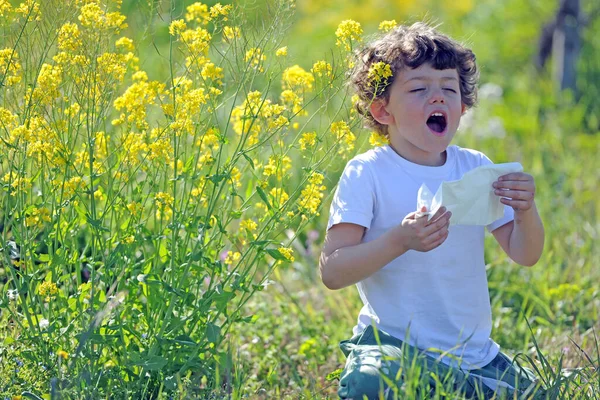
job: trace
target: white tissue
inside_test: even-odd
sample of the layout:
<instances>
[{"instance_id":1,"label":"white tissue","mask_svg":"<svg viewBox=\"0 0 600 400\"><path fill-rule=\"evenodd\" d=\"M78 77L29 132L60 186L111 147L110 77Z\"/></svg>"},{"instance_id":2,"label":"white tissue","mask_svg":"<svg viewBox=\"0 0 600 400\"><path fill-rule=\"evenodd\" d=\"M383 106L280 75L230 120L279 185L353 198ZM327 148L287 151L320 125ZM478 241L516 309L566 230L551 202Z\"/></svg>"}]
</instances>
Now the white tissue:
<instances>
[{"instance_id":1,"label":"white tissue","mask_svg":"<svg viewBox=\"0 0 600 400\"><path fill-rule=\"evenodd\" d=\"M500 197L495 194L492 185L500 176L515 172L520 172L524 169L520 163L515 163L493 164L482 166L465 173L461 179L456 181L442 182L434 196L424 182L417 193L417 217L425 216L429 219L443 206L452 213L449 225L487 225L503 217L504 213L504 206L500 201ZM422 206L427 207L427 213L420 212Z\"/></svg>"}]
</instances>

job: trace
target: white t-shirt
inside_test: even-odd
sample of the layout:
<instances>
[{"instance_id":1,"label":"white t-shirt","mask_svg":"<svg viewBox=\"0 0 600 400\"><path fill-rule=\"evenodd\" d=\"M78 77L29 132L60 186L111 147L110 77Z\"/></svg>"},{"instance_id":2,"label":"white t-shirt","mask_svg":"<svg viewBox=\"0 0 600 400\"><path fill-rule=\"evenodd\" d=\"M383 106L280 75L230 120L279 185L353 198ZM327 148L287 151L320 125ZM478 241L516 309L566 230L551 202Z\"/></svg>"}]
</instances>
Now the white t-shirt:
<instances>
[{"instance_id":1,"label":"white t-shirt","mask_svg":"<svg viewBox=\"0 0 600 400\"><path fill-rule=\"evenodd\" d=\"M448 353L441 360L447 364L465 369L480 368L489 363L498 353L499 347L490 337L492 325L491 310L484 259L484 226L452 225L445 243L427 253L410 250L367 278L357 283L359 294L364 304L352 333L357 334L373 322L382 330L436 357L440 357L440 351ZM389 146L375 148L357 156L348 162L340 179L331 207L328 228L339 223L353 223L367 228L361 242L368 242L376 239L389 229L401 223L406 215L417 210L417 190L425 182L434 194L442 181L458 180L468 171L479 166L493 163L482 152L453 146L448 147L446 163L438 167L424 166L410 162L399 155ZM504 217L487 226L490 232L514 219L513 208L505 206Z\"/></svg>"}]
</instances>

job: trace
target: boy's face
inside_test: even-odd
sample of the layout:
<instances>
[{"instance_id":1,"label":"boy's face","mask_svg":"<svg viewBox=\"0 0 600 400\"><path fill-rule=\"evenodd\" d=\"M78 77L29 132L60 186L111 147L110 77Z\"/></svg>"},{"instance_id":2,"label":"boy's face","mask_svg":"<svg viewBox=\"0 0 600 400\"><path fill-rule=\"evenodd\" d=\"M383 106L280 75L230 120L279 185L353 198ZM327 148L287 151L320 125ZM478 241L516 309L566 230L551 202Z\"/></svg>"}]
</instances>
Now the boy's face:
<instances>
[{"instance_id":1,"label":"boy's face","mask_svg":"<svg viewBox=\"0 0 600 400\"><path fill-rule=\"evenodd\" d=\"M461 116L465 108L462 103L459 85L459 78L456 69L436 70L427 63L415 69L405 69L398 74L392 84L388 103L384 106L388 120L384 122L387 126L392 145L401 155L411 161L427 165L438 164L442 160L441 155L450 143L459 125Z\"/></svg>"}]
</instances>

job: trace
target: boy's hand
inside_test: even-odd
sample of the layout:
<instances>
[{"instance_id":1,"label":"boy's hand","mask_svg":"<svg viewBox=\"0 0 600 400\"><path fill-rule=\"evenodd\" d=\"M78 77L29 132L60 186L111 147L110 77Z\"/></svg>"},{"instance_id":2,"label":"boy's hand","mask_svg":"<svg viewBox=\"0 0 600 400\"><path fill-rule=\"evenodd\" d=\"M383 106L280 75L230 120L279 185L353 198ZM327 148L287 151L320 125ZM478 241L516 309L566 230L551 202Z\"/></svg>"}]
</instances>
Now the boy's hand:
<instances>
[{"instance_id":1,"label":"boy's hand","mask_svg":"<svg viewBox=\"0 0 600 400\"><path fill-rule=\"evenodd\" d=\"M495 188L494 194L501 196L500 200L503 204L511 206L516 213L522 213L531 209L534 203L535 191L535 186L534 179L531 175L521 172L517 172L501 176L492 186Z\"/></svg>"},{"instance_id":2,"label":"boy's hand","mask_svg":"<svg viewBox=\"0 0 600 400\"><path fill-rule=\"evenodd\" d=\"M426 216L417 217L415 212L408 214L397 228L400 239L407 251L411 249L422 252L427 252L437 247L443 243L448 236L448 230L451 212L446 212L446 207L441 207L432 218L428 221ZM421 212L427 212L426 207L422 207Z\"/></svg>"}]
</instances>

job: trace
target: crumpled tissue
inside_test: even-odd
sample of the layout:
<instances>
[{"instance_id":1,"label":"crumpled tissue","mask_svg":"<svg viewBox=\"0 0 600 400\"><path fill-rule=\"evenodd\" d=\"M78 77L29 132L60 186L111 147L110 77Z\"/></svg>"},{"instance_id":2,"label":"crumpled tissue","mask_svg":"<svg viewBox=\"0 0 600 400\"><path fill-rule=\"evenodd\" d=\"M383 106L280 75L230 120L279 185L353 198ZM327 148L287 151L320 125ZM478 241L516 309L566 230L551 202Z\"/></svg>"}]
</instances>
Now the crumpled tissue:
<instances>
[{"instance_id":1,"label":"crumpled tissue","mask_svg":"<svg viewBox=\"0 0 600 400\"><path fill-rule=\"evenodd\" d=\"M478 167L464 174L461 180L442 182L434 196L424 182L417 193L417 218L424 216L431 217L443 206L452 213L449 225L487 225L503 217L504 213L504 205L500 201L500 197L495 194L492 185L500 176L515 172L523 172L523 166L517 162L499 164L492 164ZM420 212L423 206L427 208L427 212Z\"/></svg>"}]
</instances>

